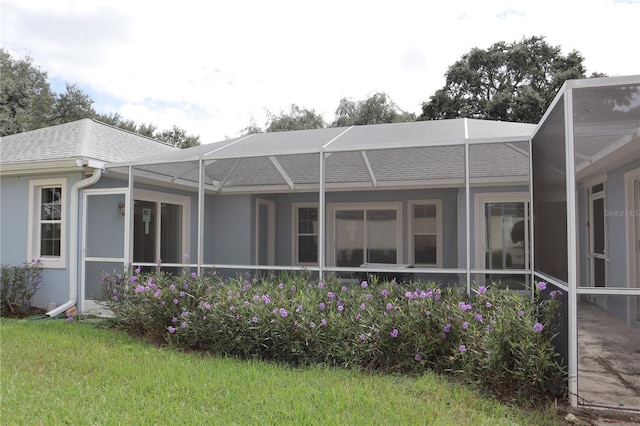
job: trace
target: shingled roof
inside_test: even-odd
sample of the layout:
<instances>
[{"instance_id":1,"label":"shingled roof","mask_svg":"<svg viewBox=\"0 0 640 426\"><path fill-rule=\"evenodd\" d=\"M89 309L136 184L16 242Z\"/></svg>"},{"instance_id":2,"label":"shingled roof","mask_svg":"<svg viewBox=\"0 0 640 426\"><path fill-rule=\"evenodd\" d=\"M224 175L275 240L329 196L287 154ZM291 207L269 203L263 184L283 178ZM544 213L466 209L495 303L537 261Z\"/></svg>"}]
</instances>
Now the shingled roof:
<instances>
[{"instance_id":1,"label":"shingled roof","mask_svg":"<svg viewBox=\"0 0 640 426\"><path fill-rule=\"evenodd\" d=\"M134 160L146 156L180 150L168 144L90 119L82 119L76 121L4 137L0 139L0 163L4 165L24 163L27 168L29 163L43 161L75 159L89 159L107 163L114 163Z\"/></svg>"}]
</instances>

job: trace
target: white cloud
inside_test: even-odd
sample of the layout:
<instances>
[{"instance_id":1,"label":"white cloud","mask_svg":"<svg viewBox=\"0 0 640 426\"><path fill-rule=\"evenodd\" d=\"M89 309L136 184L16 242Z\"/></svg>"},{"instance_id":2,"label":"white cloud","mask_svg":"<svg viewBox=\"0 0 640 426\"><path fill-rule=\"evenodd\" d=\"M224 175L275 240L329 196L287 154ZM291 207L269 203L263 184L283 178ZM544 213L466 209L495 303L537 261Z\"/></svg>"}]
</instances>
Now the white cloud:
<instances>
[{"instance_id":1,"label":"white cloud","mask_svg":"<svg viewBox=\"0 0 640 426\"><path fill-rule=\"evenodd\" d=\"M53 78L75 83L104 103L95 107L100 110L109 109L137 122L156 123L160 129L178 125L210 142L235 135L253 119L262 126L265 108L277 114L293 103L321 112L329 122L342 96L361 100L374 91L385 91L403 109L418 113L421 103L443 85L446 68L475 46L485 48L498 41L514 41L534 35L545 35L549 43L562 46L565 53L575 49L583 54L589 72L598 71L612 75L635 74L640 70L635 38L640 6L637 2L575 1L450 0L445 4L407 0L393 2L328 0L314 3L286 0L263 1L249 0L228 2L113 0L2 0L2 45L15 55L29 54Z\"/></svg>"}]
</instances>

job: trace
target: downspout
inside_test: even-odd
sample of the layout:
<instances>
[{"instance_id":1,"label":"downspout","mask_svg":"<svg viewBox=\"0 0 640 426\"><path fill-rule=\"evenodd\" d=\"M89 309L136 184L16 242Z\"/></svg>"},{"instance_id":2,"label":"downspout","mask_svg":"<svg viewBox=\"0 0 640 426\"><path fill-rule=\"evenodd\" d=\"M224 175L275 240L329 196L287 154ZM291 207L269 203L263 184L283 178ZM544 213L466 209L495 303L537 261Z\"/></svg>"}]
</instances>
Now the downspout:
<instances>
[{"instance_id":1,"label":"downspout","mask_svg":"<svg viewBox=\"0 0 640 426\"><path fill-rule=\"evenodd\" d=\"M71 211L69 236L70 248L69 273L69 297L68 301L45 314L49 317L54 317L72 307L76 305L77 299L78 263L78 232L79 214L78 210L79 196L81 190L96 183L100 178L102 174L102 168L95 168L91 177L76 182L71 188L70 211ZM86 161L78 165L88 165Z\"/></svg>"}]
</instances>

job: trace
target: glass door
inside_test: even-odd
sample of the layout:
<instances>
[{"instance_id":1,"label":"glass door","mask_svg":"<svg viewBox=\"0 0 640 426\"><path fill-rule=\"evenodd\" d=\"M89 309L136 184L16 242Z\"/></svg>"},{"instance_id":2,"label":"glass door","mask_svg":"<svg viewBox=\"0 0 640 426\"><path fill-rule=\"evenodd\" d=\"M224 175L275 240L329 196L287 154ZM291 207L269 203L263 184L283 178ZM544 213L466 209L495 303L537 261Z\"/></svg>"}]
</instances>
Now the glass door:
<instances>
[{"instance_id":1,"label":"glass door","mask_svg":"<svg viewBox=\"0 0 640 426\"><path fill-rule=\"evenodd\" d=\"M589 207L589 235L590 285L593 287L606 287L607 276L606 269L606 234L605 197L604 184L601 183L590 188ZM591 295L591 300L606 308L606 295Z\"/></svg>"},{"instance_id":2,"label":"glass door","mask_svg":"<svg viewBox=\"0 0 640 426\"><path fill-rule=\"evenodd\" d=\"M162 264L173 263L181 263L183 254L183 206L179 204L142 200L134 200L133 237L133 262L138 263L157 263L160 259ZM153 266L147 265L142 269L149 269Z\"/></svg>"}]
</instances>

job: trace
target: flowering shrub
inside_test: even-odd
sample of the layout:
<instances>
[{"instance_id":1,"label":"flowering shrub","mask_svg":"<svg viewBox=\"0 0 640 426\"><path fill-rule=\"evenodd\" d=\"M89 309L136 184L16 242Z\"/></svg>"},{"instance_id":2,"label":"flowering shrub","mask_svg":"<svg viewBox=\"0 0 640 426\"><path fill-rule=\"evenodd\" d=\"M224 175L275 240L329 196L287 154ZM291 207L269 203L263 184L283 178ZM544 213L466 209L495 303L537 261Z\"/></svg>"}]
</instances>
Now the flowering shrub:
<instances>
[{"instance_id":1,"label":"flowering shrub","mask_svg":"<svg viewBox=\"0 0 640 426\"><path fill-rule=\"evenodd\" d=\"M12 314L28 312L31 307L31 300L35 294L39 285L42 281L42 264L39 259L35 259L30 262L25 262L24 266L19 266L3 265L1 269L0 284L0 314L4 316L11 312Z\"/></svg>"},{"instance_id":2,"label":"flowering shrub","mask_svg":"<svg viewBox=\"0 0 640 426\"><path fill-rule=\"evenodd\" d=\"M558 307L559 297L543 301L538 297L543 283L536 290L536 298L481 286L471 299L457 289L418 283L400 285L393 282L363 282L359 285L347 285L336 279L311 282L305 274L252 278L247 275L225 280L214 273L202 277L194 273L175 276L162 273L144 274L131 268L123 273L116 272L103 275L104 304L114 312L116 323L126 330L165 340L178 347L205 350L218 354L248 359L257 358L297 365L321 364L382 372L418 374L427 370L451 374L467 382L473 382L502 397L508 396L523 402L538 401L546 396L546 381L562 379L563 374L552 345L552 321Z\"/></svg>"}]
</instances>

